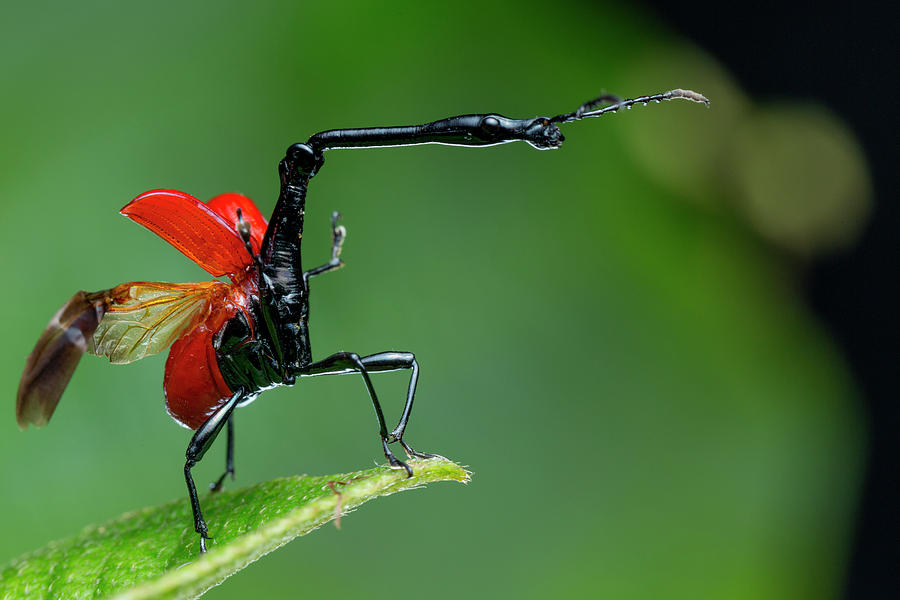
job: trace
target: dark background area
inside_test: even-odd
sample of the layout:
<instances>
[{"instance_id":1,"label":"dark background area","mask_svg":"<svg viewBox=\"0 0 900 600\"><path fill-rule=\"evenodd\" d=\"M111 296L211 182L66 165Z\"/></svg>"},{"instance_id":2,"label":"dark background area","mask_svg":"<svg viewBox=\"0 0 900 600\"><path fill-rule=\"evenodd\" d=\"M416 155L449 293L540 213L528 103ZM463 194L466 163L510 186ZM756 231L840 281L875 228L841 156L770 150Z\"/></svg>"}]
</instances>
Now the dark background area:
<instances>
[{"instance_id":1,"label":"dark background area","mask_svg":"<svg viewBox=\"0 0 900 600\"><path fill-rule=\"evenodd\" d=\"M857 2L830 7L826 4L781 3L770 11L755 4L734 4L723 10L722 4L648 2L662 19L727 65L750 94L758 98L793 97L821 102L845 119L859 137L872 170L874 201L872 216L862 237L853 247L831 256L819 257L808 266L808 301L842 347L863 394L870 437L868 464L846 591L847 597L886 597L899 590L897 542L900 538L896 512L900 499L897 488L898 425L900 421L895 384L899 355L897 342L900 332L894 313L899 300L896 287L897 229L900 220L897 203L897 55L896 21L875 3Z\"/></svg>"}]
</instances>

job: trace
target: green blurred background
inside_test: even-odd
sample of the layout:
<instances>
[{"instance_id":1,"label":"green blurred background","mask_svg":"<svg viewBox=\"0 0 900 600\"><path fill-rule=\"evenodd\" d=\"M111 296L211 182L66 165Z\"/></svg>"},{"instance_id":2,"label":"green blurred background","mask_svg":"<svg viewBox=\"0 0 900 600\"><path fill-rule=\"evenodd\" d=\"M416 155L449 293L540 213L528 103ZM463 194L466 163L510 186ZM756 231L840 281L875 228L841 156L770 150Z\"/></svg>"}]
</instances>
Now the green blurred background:
<instances>
[{"instance_id":1,"label":"green blurred background","mask_svg":"<svg viewBox=\"0 0 900 600\"><path fill-rule=\"evenodd\" d=\"M194 281L206 275L171 247L117 214L120 207L145 190L169 186L205 199L224 192L245 192L268 214L278 193L276 165L287 145L329 128L418 123L461 113L495 111L517 118L563 112L604 91L631 96L685 86L710 96L712 108L675 101L566 126L567 143L558 152L538 152L522 144L483 149L427 147L331 153L309 190L304 251L310 267L328 259L330 210L344 213L346 269L314 281L311 324L314 358L345 350L366 354L389 349L416 351L423 372L407 439L418 449L440 453L471 466L475 479L467 486L445 484L375 502L333 527L294 542L210 591L209 598L390 595L394 597L624 597L823 598L839 593L845 573L865 441L856 389L838 349L806 307L798 287L805 260L852 245L870 210L870 179L853 134L822 106L793 102L763 103L748 97L724 67L646 13L617 4L556 4L549 19L538 2L440 5L282 2L133 5L85 2L9 7L1 27L3 145L0 149L0 252L7 291L2 297L7 342L0 351L0 374L9 409L0 443L0 562L122 512L185 495L181 467L189 435L162 410L163 355L118 368L90 356L83 361L49 427L20 433L14 425L14 394L24 360L50 316L77 289L95 290L136 279ZM238 485L298 473L322 474L360 469L383 459L365 389L356 377L318 379L268 393L236 417ZM399 416L406 378L398 373L374 380L388 413ZM201 482L222 472L222 443L194 471Z\"/></svg>"}]
</instances>

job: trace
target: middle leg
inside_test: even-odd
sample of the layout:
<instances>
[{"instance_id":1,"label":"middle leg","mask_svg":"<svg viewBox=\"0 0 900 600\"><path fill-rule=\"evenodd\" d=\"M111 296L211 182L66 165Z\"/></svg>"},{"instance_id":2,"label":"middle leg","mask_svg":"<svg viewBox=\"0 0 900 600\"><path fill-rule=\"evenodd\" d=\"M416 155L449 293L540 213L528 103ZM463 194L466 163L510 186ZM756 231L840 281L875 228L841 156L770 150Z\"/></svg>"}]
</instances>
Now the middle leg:
<instances>
[{"instance_id":1,"label":"middle leg","mask_svg":"<svg viewBox=\"0 0 900 600\"><path fill-rule=\"evenodd\" d=\"M214 492L218 492L222 490L223 483L226 477L230 475L233 482L235 477L234 458L234 413L230 413L227 421L226 464L226 468L224 473L214 482L210 484L210 490Z\"/></svg>"}]
</instances>

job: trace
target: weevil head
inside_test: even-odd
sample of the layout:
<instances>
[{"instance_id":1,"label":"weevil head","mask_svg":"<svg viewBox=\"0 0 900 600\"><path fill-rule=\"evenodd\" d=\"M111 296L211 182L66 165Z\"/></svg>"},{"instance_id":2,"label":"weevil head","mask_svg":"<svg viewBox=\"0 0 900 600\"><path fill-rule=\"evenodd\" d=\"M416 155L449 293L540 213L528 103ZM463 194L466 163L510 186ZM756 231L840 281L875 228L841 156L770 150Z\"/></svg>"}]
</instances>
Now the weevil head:
<instances>
[{"instance_id":1,"label":"weevil head","mask_svg":"<svg viewBox=\"0 0 900 600\"><path fill-rule=\"evenodd\" d=\"M558 126L546 117L539 117L534 119L525 127L524 134L524 138L529 144L538 149L543 150L559 148L565 140L564 136Z\"/></svg>"},{"instance_id":2,"label":"weevil head","mask_svg":"<svg viewBox=\"0 0 900 600\"><path fill-rule=\"evenodd\" d=\"M282 179L290 182L310 178L315 175L324 162L324 157L321 152L316 152L309 145L302 143L297 143L290 146L287 150L284 158L281 163L280 168Z\"/></svg>"}]
</instances>

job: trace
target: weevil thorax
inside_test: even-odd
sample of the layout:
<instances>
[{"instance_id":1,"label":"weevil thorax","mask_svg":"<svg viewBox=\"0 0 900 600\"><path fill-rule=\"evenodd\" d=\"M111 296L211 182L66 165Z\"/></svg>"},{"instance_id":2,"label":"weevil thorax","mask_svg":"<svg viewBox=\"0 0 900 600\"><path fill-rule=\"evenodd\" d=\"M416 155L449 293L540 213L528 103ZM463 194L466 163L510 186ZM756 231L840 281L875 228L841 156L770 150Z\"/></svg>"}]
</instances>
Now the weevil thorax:
<instances>
[{"instance_id":1,"label":"weevil thorax","mask_svg":"<svg viewBox=\"0 0 900 600\"><path fill-rule=\"evenodd\" d=\"M309 309L308 292L304 280L301 253L306 193L310 178L314 176L323 162L321 153L317 154L306 144L293 144L279 165L281 191L261 248L262 270L260 292L262 326L268 328L273 334L278 361L283 365L286 377L311 362L307 321Z\"/></svg>"}]
</instances>

